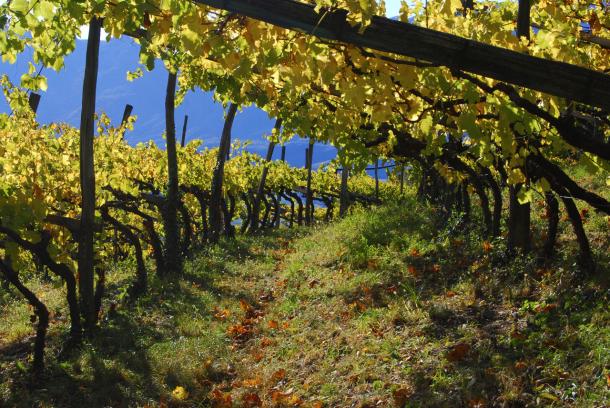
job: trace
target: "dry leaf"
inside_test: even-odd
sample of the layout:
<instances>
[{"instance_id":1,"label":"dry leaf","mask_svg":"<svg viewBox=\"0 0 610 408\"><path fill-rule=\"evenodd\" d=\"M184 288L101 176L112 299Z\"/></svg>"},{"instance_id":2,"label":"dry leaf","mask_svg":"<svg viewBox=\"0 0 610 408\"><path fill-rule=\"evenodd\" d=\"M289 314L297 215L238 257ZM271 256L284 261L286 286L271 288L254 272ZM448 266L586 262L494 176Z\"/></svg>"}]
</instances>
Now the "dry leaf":
<instances>
[{"instance_id":1,"label":"dry leaf","mask_svg":"<svg viewBox=\"0 0 610 408\"><path fill-rule=\"evenodd\" d=\"M417 269L414 265L408 265L407 270L408 268L408 273L414 277L418 277L419 273Z\"/></svg>"},{"instance_id":2,"label":"dry leaf","mask_svg":"<svg viewBox=\"0 0 610 408\"><path fill-rule=\"evenodd\" d=\"M243 396L242 399L243 406L246 407L252 408L253 407L261 407L262 405L262 401L259 396L255 393L248 393Z\"/></svg>"},{"instance_id":3,"label":"dry leaf","mask_svg":"<svg viewBox=\"0 0 610 408\"><path fill-rule=\"evenodd\" d=\"M406 404L409 398L412 395L413 391L407 388L399 388L392 393L395 407L404 407Z\"/></svg>"},{"instance_id":4,"label":"dry leaf","mask_svg":"<svg viewBox=\"0 0 610 408\"><path fill-rule=\"evenodd\" d=\"M456 362L461 360L464 359L470 350L470 346L468 344L464 343L457 343L459 344L455 345L447 355L447 359L452 362Z\"/></svg>"},{"instance_id":5,"label":"dry leaf","mask_svg":"<svg viewBox=\"0 0 610 408\"><path fill-rule=\"evenodd\" d=\"M272 379L279 381L285 378L286 374L286 370L284 369L280 369L278 370L272 374Z\"/></svg>"},{"instance_id":6,"label":"dry leaf","mask_svg":"<svg viewBox=\"0 0 610 408\"><path fill-rule=\"evenodd\" d=\"M210 398L212 401L214 407L223 408L230 408L233 406L231 392L224 392L216 388L210 392Z\"/></svg>"}]
</instances>

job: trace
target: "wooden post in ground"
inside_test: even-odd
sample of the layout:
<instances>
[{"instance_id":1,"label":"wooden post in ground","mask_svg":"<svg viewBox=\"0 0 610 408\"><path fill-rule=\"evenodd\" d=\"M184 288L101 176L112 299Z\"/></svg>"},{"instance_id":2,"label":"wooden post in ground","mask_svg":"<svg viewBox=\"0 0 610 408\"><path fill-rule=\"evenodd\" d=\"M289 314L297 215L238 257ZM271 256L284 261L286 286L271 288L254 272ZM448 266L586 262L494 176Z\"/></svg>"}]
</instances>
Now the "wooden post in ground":
<instances>
[{"instance_id":1,"label":"wooden post in ground","mask_svg":"<svg viewBox=\"0 0 610 408\"><path fill-rule=\"evenodd\" d=\"M180 244L180 232L177 218L179 195L179 187L176 143L175 120L175 97L177 78L177 74L169 70L166 91L165 105L166 135L167 144L166 148L168 163L168 183L164 221L165 237L165 258L166 272L171 275L176 275L182 273L182 260Z\"/></svg>"},{"instance_id":2,"label":"wooden post in ground","mask_svg":"<svg viewBox=\"0 0 610 408\"><path fill-rule=\"evenodd\" d=\"M311 225L314 220L313 195L311 188L312 169L313 149L314 145L313 143L313 139L310 139L309 146L306 152L307 183L306 194L306 225Z\"/></svg>"},{"instance_id":3,"label":"wooden post in ground","mask_svg":"<svg viewBox=\"0 0 610 408\"><path fill-rule=\"evenodd\" d=\"M99 60L99 53L101 26L101 20L94 16L89 23L89 34L87 45L85 70L83 83L82 106L80 125L80 175L81 197L81 213L78 252L78 280L81 309L84 320L84 328L90 335L96 324L96 319L94 295L94 235L95 201L94 143L94 131L95 127L94 118L96 102L96 91Z\"/></svg>"},{"instance_id":4,"label":"wooden post in ground","mask_svg":"<svg viewBox=\"0 0 610 408\"><path fill-rule=\"evenodd\" d=\"M509 197L508 248L510 252L518 248L527 253L531 248L530 228L531 218L530 214L531 208L530 203L521 204L518 200L518 195L520 191L524 186L522 183L509 187ZM517 30L518 36L528 39L530 38L530 0L519 0L519 7L517 25Z\"/></svg>"},{"instance_id":5,"label":"wooden post in ground","mask_svg":"<svg viewBox=\"0 0 610 408\"><path fill-rule=\"evenodd\" d=\"M31 92L29 95L28 101L30 109L32 110L35 115L36 115L39 104L41 97L41 95L37 93Z\"/></svg>"},{"instance_id":6,"label":"wooden post in ground","mask_svg":"<svg viewBox=\"0 0 610 408\"><path fill-rule=\"evenodd\" d=\"M125 125L130 117L133 110L133 106L129 104L126 104L124 110L122 117L121 124L121 125Z\"/></svg>"},{"instance_id":7,"label":"wooden post in ground","mask_svg":"<svg viewBox=\"0 0 610 408\"><path fill-rule=\"evenodd\" d=\"M374 172L375 182L375 196L378 200L379 196L379 178L378 173L379 165L379 161L376 157L375 164Z\"/></svg>"},{"instance_id":8,"label":"wooden post in ground","mask_svg":"<svg viewBox=\"0 0 610 408\"><path fill-rule=\"evenodd\" d=\"M348 209L349 205L349 195L348 186L349 170L348 166L344 164L342 168L341 182L340 199L340 217L343 217L346 213Z\"/></svg>"},{"instance_id":9,"label":"wooden post in ground","mask_svg":"<svg viewBox=\"0 0 610 408\"><path fill-rule=\"evenodd\" d=\"M215 166L213 172L210 194L209 213L210 238L211 242L217 242L220 236L222 229L222 204L223 190L224 168L226 159L229 155L231 138L231 130L238 107L235 103L231 103L228 110L221 137Z\"/></svg>"},{"instance_id":10,"label":"wooden post in ground","mask_svg":"<svg viewBox=\"0 0 610 408\"><path fill-rule=\"evenodd\" d=\"M188 115L185 115L183 124L181 140L181 147L184 147L185 145L186 139L186 135L188 120Z\"/></svg>"}]
</instances>

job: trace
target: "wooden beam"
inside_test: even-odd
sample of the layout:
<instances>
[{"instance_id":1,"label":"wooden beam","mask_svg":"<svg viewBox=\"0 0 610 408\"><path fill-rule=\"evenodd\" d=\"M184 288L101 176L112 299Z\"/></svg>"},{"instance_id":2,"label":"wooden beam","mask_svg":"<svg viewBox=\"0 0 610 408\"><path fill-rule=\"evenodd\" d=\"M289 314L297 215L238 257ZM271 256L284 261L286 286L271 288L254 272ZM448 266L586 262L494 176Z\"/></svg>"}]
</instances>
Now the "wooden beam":
<instances>
[{"instance_id":1,"label":"wooden beam","mask_svg":"<svg viewBox=\"0 0 610 408\"><path fill-rule=\"evenodd\" d=\"M313 5L290 0L191 0L197 3L230 11L288 29L300 31L322 38L414 58L457 70L461 70L598 107L610 111L610 76L593 70L561 62L543 59L453 35L382 17L374 17L362 33L359 27L350 25L346 19L347 11L339 9L332 11L322 10L320 14L316 13Z\"/></svg>"}]
</instances>

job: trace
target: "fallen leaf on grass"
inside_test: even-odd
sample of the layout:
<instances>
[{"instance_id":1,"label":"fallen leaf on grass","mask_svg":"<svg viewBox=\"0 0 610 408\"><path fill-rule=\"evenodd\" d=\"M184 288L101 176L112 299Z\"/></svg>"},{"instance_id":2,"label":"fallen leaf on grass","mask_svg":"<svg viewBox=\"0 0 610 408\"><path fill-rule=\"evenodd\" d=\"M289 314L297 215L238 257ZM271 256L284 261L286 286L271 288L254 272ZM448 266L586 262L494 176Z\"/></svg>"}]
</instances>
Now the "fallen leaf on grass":
<instances>
[{"instance_id":1,"label":"fallen leaf on grass","mask_svg":"<svg viewBox=\"0 0 610 408\"><path fill-rule=\"evenodd\" d=\"M317 279L314 279L310 281L308 285L310 287L308 288L313 288L320 283L319 282Z\"/></svg>"},{"instance_id":2,"label":"fallen leaf on grass","mask_svg":"<svg viewBox=\"0 0 610 408\"><path fill-rule=\"evenodd\" d=\"M267 347L274 344L274 341L266 337L263 337L260 342L260 347Z\"/></svg>"},{"instance_id":3,"label":"fallen leaf on grass","mask_svg":"<svg viewBox=\"0 0 610 408\"><path fill-rule=\"evenodd\" d=\"M232 337L239 337L249 333L250 331L251 330L247 327L241 324L235 324L237 325L230 326L227 330L228 334Z\"/></svg>"},{"instance_id":4,"label":"fallen leaf on grass","mask_svg":"<svg viewBox=\"0 0 610 408\"><path fill-rule=\"evenodd\" d=\"M551 304L544 305L540 305L536 306L535 311L537 313L547 313L557 308L559 306L555 303L551 303Z\"/></svg>"},{"instance_id":5,"label":"fallen leaf on grass","mask_svg":"<svg viewBox=\"0 0 610 408\"><path fill-rule=\"evenodd\" d=\"M484 408L487 406L485 401L483 399L479 398L475 398L468 401L468 407L471 408Z\"/></svg>"},{"instance_id":6,"label":"fallen leaf on grass","mask_svg":"<svg viewBox=\"0 0 610 408\"><path fill-rule=\"evenodd\" d=\"M248 393L250 394L245 394L242 398L243 407L253 408L254 407L261 407L262 405L262 401L259 396L255 393Z\"/></svg>"},{"instance_id":7,"label":"fallen leaf on grass","mask_svg":"<svg viewBox=\"0 0 610 408\"><path fill-rule=\"evenodd\" d=\"M525 362L521 361L517 361L516 363L515 361L514 368L517 370L523 370L527 368L527 366Z\"/></svg>"},{"instance_id":8,"label":"fallen leaf on grass","mask_svg":"<svg viewBox=\"0 0 610 408\"><path fill-rule=\"evenodd\" d=\"M405 388L399 388L392 393L393 398L395 407L404 407L406 404L408 400L413 393L411 389Z\"/></svg>"},{"instance_id":9,"label":"fallen leaf on grass","mask_svg":"<svg viewBox=\"0 0 610 408\"><path fill-rule=\"evenodd\" d=\"M377 259L369 259L367 262L367 269L370 270L377 270L379 267L379 263Z\"/></svg>"},{"instance_id":10,"label":"fallen leaf on grass","mask_svg":"<svg viewBox=\"0 0 610 408\"><path fill-rule=\"evenodd\" d=\"M488 241L483 241L482 246L484 252L490 252L493 248L492 244Z\"/></svg>"},{"instance_id":11,"label":"fallen leaf on grass","mask_svg":"<svg viewBox=\"0 0 610 408\"><path fill-rule=\"evenodd\" d=\"M233 406L231 392L224 392L216 388L210 392L210 398L212 402L214 407L223 408L230 408Z\"/></svg>"},{"instance_id":12,"label":"fallen leaf on grass","mask_svg":"<svg viewBox=\"0 0 610 408\"><path fill-rule=\"evenodd\" d=\"M279 381L285 378L286 374L286 370L284 369L280 369L278 370L272 374L272 379L278 381Z\"/></svg>"},{"instance_id":13,"label":"fallen leaf on grass","mask_svg":"<svg viewBox=\"0 0 610 408\"><path fill-rule=\"evenodd\" d=\"M185 388L181 386L177 386L172 392L172 397L178 400L182 401L187 399L189 395Z\"/></svg>"},{"instance_id":14,"label":"fallen leaf on grass","mask_svg":"<svg viewBox=\"0 0 610 408\"><path fill-rule=\"evenodd\" d=\"M417 278L419 274L418 270L417 269L414 265L408 265L407 269L409 274L414 277Z\"/></svg>"},{"instance_id":15,"label":"fallen leaf on grass","mask_svg":"<svg viewBox=\"0 0 610 408\"><path fill-rule=\"evenodd\" d=\"M279 329L279 323L275 320L270 320L268 323L268 327L275 330Z\"/></svg>"},{"instance_id":16,"label":"fallen leaf on grass","mask_svg":"<svg viewBox=\"0 0 610 408\"><path fill-rule=\"evenodd\" d=\"M249 388L254 388L262 384L262 380L258 377L255 378L249 379L247 379L242 381L242 387Z\"/></svg>"},{"instance_id":17,"label":"fallen leaf on grass","mask_svg":"<svg viewBox=\"0 0 610 408\"><path fill-rule=\"evenodd\" d=\"M456 362L462 360L463 360L470 350L470 346L468 344L464 343L459 343L453 347L447 354L447 359L452 362Z\"/></svg>"},{"instance_id":18,"label":"fallen leaf on grass","mask_svg":"<svg viewBox=\"0 0 610 408\"><path fill-rule=\"evenodd\" d=\"M379 338L385 337L384 336L384 332L383 328L379 325L375 325L371 324L370 327L373 334Z\"/></svg>"},{"instance_id":19,"label":"fallen leaf on grass","mask_svg":"<svg viewBox=\"0 0 610 408\"><path fill-rule=\"evenodd\" d=\"M243 311L247 314L251 312L253 309L251 305L244 300L242 300L244 299L240 300L240 306Z\"/></svg>"},{"instance_id":20,"label":"fallen leaf on grass","mask_svg":"<svg viewBox=\"0 0 610 408\"><path fill-rule=\"evenodd\" d=\"M264 353L260 351L257 350L252 353L253 358L255 362L260 362L264 357Z\"/></svg>"},{"instance_id":21,"label":"fallen leaf on grass","mask_svg":"<svg viewBox=\"0 0 610 408\"><path fill-rule=\"evenodd\" d=\"M520 332L516 330L515 330L510 333L510 335L511 339L522 340L526 339L526 336Z\"/></svg>"},{"instance_id":22,"label":"fallen leaf on grass","mask_svg":"<svg viewBox=\"0 0 610 408\"><path fill-rule=\"evenodd\" d=\"M299 397L291 392L285 392L285 393L278 391L271 391L271 398L273 403L280 406L299 406L303 404L303 400Z\"/></svg>"},{"instance_id":23,"label":"fallen leaf on grass","mask_svg":"<svg viewBox=\"0 0 610 408\"><path fill-rule=\"evenodd\" d=\"M215 306L213 310L214 312L214 317L220 320L224 320L230 316L230 311L226 309L219 309L219 308Z\"/></svg>"}]
</instances>

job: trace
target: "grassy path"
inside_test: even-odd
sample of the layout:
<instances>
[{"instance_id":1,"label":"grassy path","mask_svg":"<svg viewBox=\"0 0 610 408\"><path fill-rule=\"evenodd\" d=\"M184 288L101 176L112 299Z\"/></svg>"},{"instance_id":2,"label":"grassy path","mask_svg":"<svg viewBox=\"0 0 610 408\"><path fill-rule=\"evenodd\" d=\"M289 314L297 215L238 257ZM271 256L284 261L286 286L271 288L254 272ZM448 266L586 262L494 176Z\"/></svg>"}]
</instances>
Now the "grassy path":
<instances>
[{"instance_id":1,"label":"grassy path","mask_svg":"<svg viewBox=\"0 0 610 408\"><path fill-rule=\"evenodd\" d=\"M476 232L453 234L435 224L433 211L412 201L396 206L356 212L344 220L306 230L279 230L260 237L240 237L206 250L187 262L185 277L172 284L153 280L149 294L135 303L105 304L100 336L68 356L60 354L60 336L66 331L61 288L42 282L35 283L47 292L54 313L47 357L49 365L47 382L39 390L29 391L24 371L26 352L0 356L0 406L47 407L215 407L427 407L560 406L595 407L610 406L610 318L606 285L594 282L577 287L571 279L569 254L544 268L527 259L506 263L500 243L482 241ZM29 310L17 300L1 306L6 319L0 323L0 348L27 345ZM131 278L128 264L109 274L109 290L119 297Z\"/></svg>"},{"instance_id":2,"label":"grassy path","mask_svg":"<svg viewBox=\"0 0 610 408\"><path fill-rule=\"evenodd\" d=\"M356 214L339 223L317 229L264 250L265 264L246 268L246 274L224 282L242 294L246 302L232 319L228 328L232 342L231 365L234 370L231 381L215 384L211 396L218 406L231 400L237 406L375 407L380 406L436 407L533 406L605 406L610 400L607 378L610 360L608 324L610 316L603 303L582 302L581 293L557 296L562 285L539 269L530 275L522 271L530 264L500 265L492 244L478 241L477 236L456 238L441 235L423 210L410 212L390 208Z\"/></svg>"}]
</instances>

